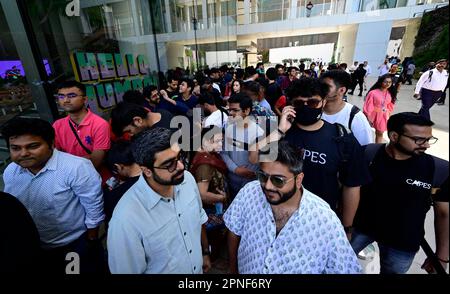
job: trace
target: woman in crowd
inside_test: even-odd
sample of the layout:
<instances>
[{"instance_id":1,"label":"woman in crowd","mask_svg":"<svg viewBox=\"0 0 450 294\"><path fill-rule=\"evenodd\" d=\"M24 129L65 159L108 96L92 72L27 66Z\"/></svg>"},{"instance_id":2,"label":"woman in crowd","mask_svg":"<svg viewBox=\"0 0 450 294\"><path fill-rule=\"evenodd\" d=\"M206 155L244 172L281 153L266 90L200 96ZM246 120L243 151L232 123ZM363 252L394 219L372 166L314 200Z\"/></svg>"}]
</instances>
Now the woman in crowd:
<instances>
[{"instance_id":1,"label":"woman in crowd","mask_svg":"<svg viewBox=\"0 0 450 294\"><path fill-rule=\"evenodd\" d=\"M228 199L225 186L226 180L227 167L218 152L222 150L222 143L223 137L221 129L215 126L212 126L201 129L202 147L193 158L190 170L196 180L203 203L203 207L208 215L208 221L206 224L208 239L211 246L211 258L213 262L220 253L221 244L225 242L226 231L223 220L224 206L226 208Z\"/></svg>"},{"instance_id":2,"label":"woman in crowd","mask_svg":"<svg viewBox=\"0 0 450 294\"><path fill-rule=\"evenodd\" d=\"M376 137L375 139L376 143L383 143L383 134L387 129L387 121L390 115L393 111L397 93L396 88L392 86L392 79L388 73L378 78L377 82L372 87L369 91L366 97L363 109L364 114L367 116L369 122L376 132Z\"/></svg>"},{"instance_id":3,"label":"woman in crowd","mask_svg":"<svg viewBox=\"0 0 450 294\"><path fill-rule=\"evenodd\" d=\"M231 92L230 96L234 94L236 94L240 93L242 88L242 84L243 84L241 80L234 80L233 82L232 80L231 88Z\"/></svg>"}]
</instances>

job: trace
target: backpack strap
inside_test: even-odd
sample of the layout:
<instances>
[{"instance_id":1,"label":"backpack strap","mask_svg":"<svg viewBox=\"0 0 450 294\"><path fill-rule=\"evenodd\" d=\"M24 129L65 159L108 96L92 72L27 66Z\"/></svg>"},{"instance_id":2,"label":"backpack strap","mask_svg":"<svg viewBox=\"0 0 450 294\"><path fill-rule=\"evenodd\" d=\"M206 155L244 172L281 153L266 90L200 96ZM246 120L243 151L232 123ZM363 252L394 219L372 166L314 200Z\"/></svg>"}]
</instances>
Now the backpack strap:
<instances>
[{"instance_id":1,"label":"backpack strap","mask_svg":"<svg viewBox=\"0 0 450 294\"><path fill-rule=\"evenodd\" d=\"M364 156L367 164L369 167L372 163L376 155L381 148L385 144L368 144L367 146L366 144L364 151Z\"/></svg>"},{"instance_id":2,"label":"backpack strap","mask_svg":"<svg viewBox=\"0 0 450 294\"><path fill-rule=\"evenodd\" d=\"M353 105L351 109L348 125L348 129L352 130L351 129L351 125L353 120L355 116L360 110L356 105Z\"/></svg>"},{"instance_id":3,"label":"backpack strap","mask_svg":"<svg viewBox=\"0 0 450 294\"><path fill-rule=\"evenodd\" d=\"M431 82L432 77L433 73L433 71L431 68L429 71L428 81Z\"/></svg>"},{"instance_id":4,"label":"backpack strap","mask_svg":"<svg viewBox=\"0 0 450 294\"><path fill-rule=\"evenodd\" d=\"M84 150L88 155L92 154L92 151L87 148L82 142L77 133L74 127L70 122L69 120L68 123L76 139L79 144Z\"/></svg>"},{"instance_id":5,"label":"backpack strap","mask_svg":"<svg viewBox=\"0 0 450 294\"><path fill-rule=\"evenodd\" d=\"M349 130L344 126L338 123L333 124L336 126L337 136L334 138L338 145L338 151L341 159L341 163L346 163L349 159L349 152L346 151L348 144L346 144L347 140L347 136L352 132Z\"/></svg>"}]
</instances>

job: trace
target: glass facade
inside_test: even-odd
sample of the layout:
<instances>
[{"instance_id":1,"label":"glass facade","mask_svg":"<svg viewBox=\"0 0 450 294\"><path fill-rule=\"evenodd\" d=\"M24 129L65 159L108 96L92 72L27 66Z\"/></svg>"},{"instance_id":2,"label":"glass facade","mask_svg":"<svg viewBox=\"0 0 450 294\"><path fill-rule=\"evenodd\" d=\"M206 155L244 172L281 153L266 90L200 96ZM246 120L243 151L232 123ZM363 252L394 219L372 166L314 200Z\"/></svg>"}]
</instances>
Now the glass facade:
<instances>
[{"instance_id":1,"label":"glass facade","mask_svg":"<svg viewBox=\"0 0 450 294\"><path fill-rule=\"evenodd\" d=\"M277 47L267 40L274 38L283 39L283 46L308 46L314 43L303 43L297 40L299 33L293 31L284 36L286 29L278 35L277 27L290 21L307 17L305 8L310 0L94 0L80 0L75 14L69 16L66 11L68 3L78 1L56 0L0 0L0 125L17 114L38 115L52 121L59 113L52 97L55 85L63 80L78 79L88 86L89 106L98 113L108 116L108 112L120 99L127 89L140 89L146 85L159 83L158 74L177 67L193 71L206 66L220 66L224 64L244 67L260 61L268 62L269 50ZM339 15L360 11L407 6L409 0L312 0L313 6L310 17ZM253 35L248 29L253 24L268 24L276 29L266 35ZM442 3L435 0L425 0L416 4ZM339 38L334 36L331 42L336 43ZM262 47L257 44L269 44Z\"/></svg>"}]
</instances>

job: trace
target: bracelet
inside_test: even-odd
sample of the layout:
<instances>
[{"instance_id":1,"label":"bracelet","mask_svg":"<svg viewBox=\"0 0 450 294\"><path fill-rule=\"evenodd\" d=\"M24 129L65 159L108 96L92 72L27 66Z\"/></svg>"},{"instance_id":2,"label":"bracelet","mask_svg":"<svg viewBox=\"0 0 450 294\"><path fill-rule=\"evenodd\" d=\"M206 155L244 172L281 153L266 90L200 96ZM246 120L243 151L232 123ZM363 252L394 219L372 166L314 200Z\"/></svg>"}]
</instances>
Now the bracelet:
<instances>
[{"instance_id":1,"label":"bracelet","mask_svg":"<svg viewBox=\"0 0 450 294\"><path fill-rule=\"evenodd\" d=\"M449 263L449 262L448 258L447 260L440 259L440 258L436 256L437 259L441 262L445 263Z\"/></svg>"}]
</instances>

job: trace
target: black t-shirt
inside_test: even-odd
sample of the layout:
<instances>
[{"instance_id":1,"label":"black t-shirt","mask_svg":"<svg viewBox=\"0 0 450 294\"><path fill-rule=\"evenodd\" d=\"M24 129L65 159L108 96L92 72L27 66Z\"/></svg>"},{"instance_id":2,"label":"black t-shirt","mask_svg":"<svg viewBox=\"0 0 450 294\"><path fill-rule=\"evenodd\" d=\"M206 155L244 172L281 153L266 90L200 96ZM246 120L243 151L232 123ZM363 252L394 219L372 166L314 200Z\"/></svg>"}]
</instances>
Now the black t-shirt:
<instances>
[{"instance_id":1,"label":"black t-shirt","mask_svg":"<svg viewBox=\"0 0 450 294\"><path fill-rule=\"evenodd\" d=\"M39 234L33 221L29 213L20 201L11 195L0 191L0 273L33 273L39 270L39 257L40 243Z\"/></svg>"},{"instance_id":2,"label":"black t-shirt","mask_svg":"<svg viewBox=\"0 0 450 294\"><path fill-rule=\"evenodd\" d=\"M160 121L159 121L152 126L152 128L160 127L163 128L170 129L170 123L173 117L173 116L169 111L162 109L160 109L155 112L161 114L161 118Z\"/></svg>"},{"instance_id":3,"label":"black t-shirt","mask_svg":"<svg viewBox=\"0 0 450 294\"><path fill-rule=\"evenodd\" d=\"M372 237L378 242L386 246L405 251L416 252L424 235L424 223L427 211L431 208L431 189L437 185L434 175L435 171L448 176L448 162L442 161L435 163L432 156L427 154L412 157L406 160L395 160L386 153L384 144L378 151L372 161L369 168L372 179L370 183L362 187L360 204L355 218L354 225L359 231Z\"/></svg>"},{"instance_id":4,"label":"black t-shirt","mask_svg":"<svg viewBox=\"0 0 450 294\"><path fill-rule=\"evenodd\" d=\"M104 208L106 220L106 223L110 223L109 222L111 218L115 207L123 195L136 183L139 178L139 176L135 176L137 177L132 177L127 179L127 180L117 187L112 190L107 189L109 188L104 188Z\"/></svg>"},{"instance_id":5,"label":"black t-shirt","mask_svg":"<svg viewBox=\"0 0 450 294\"><path fill-rule=\"evenodd\" d=\"M286 134L285 139L293 146L297 148L304 149L304 161L303 166L304 176L303 185L310 191L325 200L335 211L338 200L341 198L341 191L339 183L348 187L356 187L365 184L368 180L368 172L366 167L363 163L363 150L351 132L340 139L336 125L324 121L324 125L318 131L306 131L299 128L294 124Z\"/></svg>"},{"instance_id":6,"label":"black t-shirt","mask_svg":"<svg viewBox=\"0 0 450 294\"><path fill-rule=\"evenodd\" d=\"M441 186L439 190L433 198L434 201L437 202L449 202L449 192L448 187L449 181L448 176L447 178Z\"/></svg>"}]
</instances>

